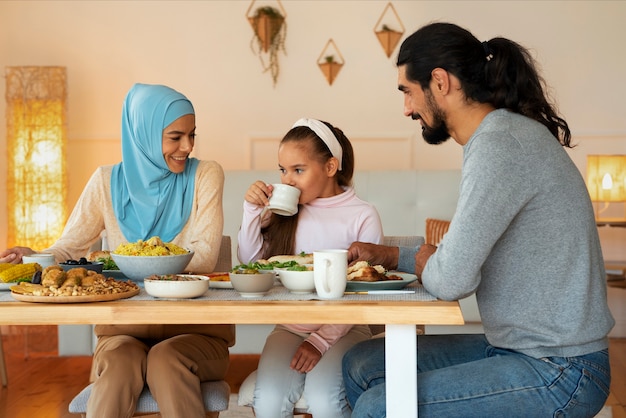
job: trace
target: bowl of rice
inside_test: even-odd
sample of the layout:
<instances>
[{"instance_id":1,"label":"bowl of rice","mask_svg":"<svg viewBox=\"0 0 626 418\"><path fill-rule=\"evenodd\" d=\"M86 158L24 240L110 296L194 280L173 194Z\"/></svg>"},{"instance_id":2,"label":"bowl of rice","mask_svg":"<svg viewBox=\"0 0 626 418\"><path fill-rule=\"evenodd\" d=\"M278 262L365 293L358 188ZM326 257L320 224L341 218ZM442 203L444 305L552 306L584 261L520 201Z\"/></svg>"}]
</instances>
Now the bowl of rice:
<instances>
[{"instance_id":1,"label":"bowl of rice","mask_svg":"<svg viewBox=\"0 0 626 418\"><path fill-rule=\"evenodd\" d=\"M171 243L164 243L157 237L153 237L146 241L140 240L134 243L120 244L114 252L113 250L110 254L116 264L124 275L129 279L138 281L152 275L163 275L183 273L194 255L194 251L188 250Z\"/></svg>"}]
</instances>

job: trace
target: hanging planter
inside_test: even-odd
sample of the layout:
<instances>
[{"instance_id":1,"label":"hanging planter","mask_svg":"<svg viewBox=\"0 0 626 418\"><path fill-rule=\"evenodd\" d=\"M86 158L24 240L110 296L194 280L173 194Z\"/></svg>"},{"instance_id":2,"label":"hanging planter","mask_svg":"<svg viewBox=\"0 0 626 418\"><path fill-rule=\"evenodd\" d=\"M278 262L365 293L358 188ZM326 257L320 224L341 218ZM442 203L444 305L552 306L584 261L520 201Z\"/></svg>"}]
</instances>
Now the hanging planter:
<instances>
[{"instance_id":1,"label":"hanging planter","mask_svg":"<svg viewBox=\"0 0 626 418\"><path fill-rule=\"evenodd\" d=\"M274 86L276 85L280 69L279 66L278 53L281 51L286 54L285 44L286 36L286 14L279 0L278 1L279 9L269 6L263 6L252 10L255 1L253 0L246 14L254 32L251 42L251 48L254 53L258 55L263 68L263 72L269 71L272 77Z\"/></svg>"},{"instance_id":2,"label":"hanging planter","mask_svg":"<svg viewBox=\"0 0 626 418\"><path fill-rule=\"evenodd\" d=\"M374 31L388 58L390 57L393 51L404 34L405 29L392 3L388 3L375 26ZM396 21L396 27L398 26L402 29L399 31L392 28L393 24L389 22L387 23L382 23L383 18L388 14L389 10L393 11Z\"/></svg>"},{"instance_id":3,"label":"hanging planter","mask_svg":"<svg viewBox=\"0 0 626 418\"><path fill-rule=\"evenodd\" d=\"M319 67L330 85L332 85L338 74L345 62L341 54L332 39L330 38L317 61Z\"/></svg>"}]
</instances>

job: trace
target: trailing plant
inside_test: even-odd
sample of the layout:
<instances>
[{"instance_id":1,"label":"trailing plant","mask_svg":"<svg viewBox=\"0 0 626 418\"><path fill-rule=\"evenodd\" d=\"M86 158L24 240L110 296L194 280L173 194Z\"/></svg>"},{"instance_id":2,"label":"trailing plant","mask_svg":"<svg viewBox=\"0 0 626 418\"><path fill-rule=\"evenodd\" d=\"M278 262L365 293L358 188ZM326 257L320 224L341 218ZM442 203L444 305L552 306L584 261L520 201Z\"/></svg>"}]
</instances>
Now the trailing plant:
<instances>
[{"instance_id":1,"label":"trailing plant","mask_svg":"<svg viewBox=\"0 0 626 418\"><path fill-rule=\"evenodd\" d=\"M264 6L256 9L254 15L249 18L254 30L254 34L251 43L251 48L254 53L258 55L263 68L263 72L270 72L275 87L280 71L279 65L278 54L281 50L286 55L285 41L286 39L286 21L280 11L270 6ZM267 63L264 58L264 53L269 54Z\"/></svg>"}]
</instances>

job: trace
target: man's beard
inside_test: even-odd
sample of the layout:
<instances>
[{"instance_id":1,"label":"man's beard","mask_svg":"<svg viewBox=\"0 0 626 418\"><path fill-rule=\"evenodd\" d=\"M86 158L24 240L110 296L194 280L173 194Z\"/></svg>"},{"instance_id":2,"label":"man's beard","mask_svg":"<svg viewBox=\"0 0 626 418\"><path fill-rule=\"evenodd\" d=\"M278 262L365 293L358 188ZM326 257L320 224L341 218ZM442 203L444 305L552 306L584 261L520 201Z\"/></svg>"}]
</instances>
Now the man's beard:
<instances>
[{"instance_id":1,"label":"man's beard","mask_svg":"<svg viewBox=\"0 0 626 418\"><path fill-rule=\"evenodd\" d=\"M435 145L443 143L448 140L450 136L445 120L445 115L442 110L438 107L430 90L426 90L425 95L427 100L427 104L431 112L433 121L431 125L426 125L423 119L421 119L422 127L422 135L424 139L428 144ZM413 115L413 120L420 117L416 115Z\"/></svg>"}]
</instances>

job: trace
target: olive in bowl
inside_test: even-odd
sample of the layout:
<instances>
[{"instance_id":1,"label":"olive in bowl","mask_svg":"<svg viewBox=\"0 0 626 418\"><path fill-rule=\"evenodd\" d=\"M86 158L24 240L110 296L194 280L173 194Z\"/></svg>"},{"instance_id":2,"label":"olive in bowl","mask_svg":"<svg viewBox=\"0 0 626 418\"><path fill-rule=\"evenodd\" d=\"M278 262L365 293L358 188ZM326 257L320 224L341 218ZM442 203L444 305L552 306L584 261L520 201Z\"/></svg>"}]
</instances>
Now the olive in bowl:
<instances>
[{"instance_id":1,"label":"olive in bowl","mask_svg":"<svg viewBox=\"0 0 626 418\"><path fill-rule=\"evenodd\" d=\"M103 262L92 262L85 260L87 259L83 257L78 260L68 260L65 262L59 263L59 265L64 271L68 271L74 268L84 268L87 270L95 271L97 273L101 274L103 270Z\"/></svg>"}]
</instances>

